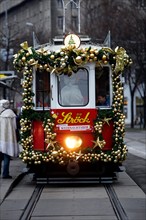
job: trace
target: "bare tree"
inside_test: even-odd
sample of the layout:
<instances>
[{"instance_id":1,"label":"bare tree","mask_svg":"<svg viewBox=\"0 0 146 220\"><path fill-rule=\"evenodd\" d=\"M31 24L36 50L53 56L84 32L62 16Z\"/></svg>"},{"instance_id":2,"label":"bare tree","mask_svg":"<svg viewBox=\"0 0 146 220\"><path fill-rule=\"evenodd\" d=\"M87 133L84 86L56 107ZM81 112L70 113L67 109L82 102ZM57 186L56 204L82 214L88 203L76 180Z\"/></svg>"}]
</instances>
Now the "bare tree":
<instances>
[{"instance_id":1,"label":"bare tree","mask_svg":"<svg viewBox=\"0 0 146 220\"><path fill-rule=\"evenodd\" d=\"M130 41L129 44L130 45L129 50L133 57L133 71L130 70L127 75L131 96L131 110L132 108L131 117L131 127L134 127L134 122L133 107L134 95L136 90L138 90L141 97L143 101L144 126L143 124L144 129L146 126L146 77L145 73L146 69L146 31L145 27L146 23L146 14L142 13L137 17L135 17L135 22L136 28L134 33L132 33L130 34L136 35L133 40L134 41Z\"/></svg>"},{"instance_id":2,"label":"bare tree","mask_svg":"<svg viewBox=\"0 0 146 220\"><path fill-rule=\"evenodd\" d=\"M111 31L111 41L112 47L116 47L118 45L122 45L128 52L131 56L133 60L133 64L132 68L128 70L125 74L127 74L127 80L129 84L130 91L131 97L131 127L134 127L134 96L136 91L139 87L142 81L143 83L143 91L141 95L144 101L144 114L146 114L145 94L146 94L145 64L144 60L142 58L142 53L146 56L146 31L145 27L146 21L146 10L138 8L137 1L128 0L130 1L118 1L107 0L103 1L99 0L98 2L90 0L86 0L81 3L85 12L82 16L85 18L84 25L86 32L91 36L94 41L99 43L103 43L105 37L109 30ZM144 115L145 120L146 122L146 115Z\"/></svg>"},{"instance_id":3,"label":"bare tree","mask_svg":"<svg viewBox=\"0 0 146 220\"><path fill-rule=\"evenodd\" d=\"M13 63L13 54L14 48L18 39L17 38L19 32L14 32L12 26L10 26L7 24L4 28L0 30L0 43L1 53L0 66L0 70L3 71L14 70ZM20 90L21 92L20 82L20 78L18 75L18 78L10 78L12 79L7 78L4 82L3 80L3 98L8 98L8 96L10 100L14 100L16 94L17 92L20 96L21 95Z\"/></svg>"}]
</instances>

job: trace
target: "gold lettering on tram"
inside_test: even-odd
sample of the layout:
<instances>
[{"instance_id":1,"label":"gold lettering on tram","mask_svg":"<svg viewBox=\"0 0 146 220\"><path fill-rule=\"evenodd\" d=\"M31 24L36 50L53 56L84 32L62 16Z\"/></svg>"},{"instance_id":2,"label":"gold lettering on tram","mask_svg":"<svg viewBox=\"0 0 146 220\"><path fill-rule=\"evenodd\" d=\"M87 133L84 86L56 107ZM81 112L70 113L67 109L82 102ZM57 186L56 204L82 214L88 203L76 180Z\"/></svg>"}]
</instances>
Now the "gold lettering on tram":
<instances>
[{"instance_id":1,"label":"gold lettering on tram","mask_svg":"<svg viewBox=\"0 0 146 220\"><path fill-rule=\"evenodd\" d=\"M67 113L63 112L62 113L62 118L57 120L57 123L62 124L67 123L65 124L71 123L71 124L75 123L73 124L80 123L78 124L86 123L90 123L90 119L89 118L90 112L89 112L84 116L86 117L82 117L82 113L77 113L75 117L72 116L72 112Z\"/></svg>"}]
</instances>

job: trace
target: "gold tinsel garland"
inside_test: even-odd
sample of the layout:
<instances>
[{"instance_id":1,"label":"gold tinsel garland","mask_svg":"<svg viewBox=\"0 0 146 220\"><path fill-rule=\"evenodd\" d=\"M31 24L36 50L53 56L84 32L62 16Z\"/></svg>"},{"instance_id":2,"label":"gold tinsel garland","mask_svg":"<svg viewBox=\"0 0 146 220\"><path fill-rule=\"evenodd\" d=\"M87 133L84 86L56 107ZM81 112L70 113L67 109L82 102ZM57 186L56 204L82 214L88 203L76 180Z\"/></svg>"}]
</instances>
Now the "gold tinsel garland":
<instances>
[{"instance_id":1,"label":"gold tinsel garland","mask_svg":"<svg viewBox=\"0 0 146 220\"><path fill-rule=\"evenodd\" d=\"M102 48L98 50L97 48L75 48L71 45L67 47L63 47L58 51L50 51L42 48L35 51L32 47L28 47L28 46L27 42L25 42L21 44L22 49L16 54L14 56L14 63L13 61L15 68L19 71L21 71L27 66L31 67L32 66L41 70L45 70L51 73L61 74L64 73L70 75L72 74L72 71L77 71L78 67L83 65L89 62L95 62L97 66L101 66L102 64L106 64L109 62L114 72L119 73L123 71L124 67L132 63L132 62L128 55L127 54L125 49L121 47L117 47L114 51L110 48Z\"/></svg>"}]
</instances>

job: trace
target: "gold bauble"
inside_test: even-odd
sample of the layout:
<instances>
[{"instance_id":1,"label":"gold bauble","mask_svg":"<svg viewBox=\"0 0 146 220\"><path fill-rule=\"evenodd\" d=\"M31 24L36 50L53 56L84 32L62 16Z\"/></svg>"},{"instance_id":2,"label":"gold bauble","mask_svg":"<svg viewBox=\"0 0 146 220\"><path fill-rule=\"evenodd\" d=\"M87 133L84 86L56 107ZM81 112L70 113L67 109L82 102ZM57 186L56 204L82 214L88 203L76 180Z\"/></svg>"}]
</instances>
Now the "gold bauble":
<instances>
[{"instance_id":1,"label":"gold bauble","mask_svg":"<svg viewBox=\"0 0 146 220\"><path fill-rule=\"evenodd\" d=\"M90 54L92 54L96 51L94 49L90 49Z\"/></svg>"},{"instance_id":2,"label":"gold bauble","mask_svg":"<svg viewBox=\"0 0 146 220\"><path fill-rule=\"evenodd\" d=\"M82 61L82 60L81 56L77 56L75 59L75 60L77 63L81 63Z\"/></svg>"},{"instance_id":3,"label":"gold bauble","mask_svg":"<svg viewBox=\"0 0 146 220\"><path fill-rule=\"evenodd\" d=\"M98 50L96 50L93 52L97 55L98 54Z\"/></svg>"},{"instance_id":4,"label":"gold bauble","mask_svg":"<svg viewBox=\"0 0 146 220\"><path fill-rule=\"evenodd\" d=\"M65 60L66 59L62 58L59 60L63 63Z\"/></svg>"},{"instance_id":5,"label":"gold bauble","mask_svg":"<svg viewBox=\"0 0 146 220\"><path fill-rule=\"evenodd\" d=\"M63 50L62 52L61 50L60 55L63 56L64 54Z\"/></svg>"},{"instance_id":6,"label":"gold bauble","mask_svg":"<svg viewBox=\"0 0 146 220\"><path fill-rule=\"evenodd\" d=\"M44 68L47 69L48 65L46 64L44 64Z\"/></svg>"},{"instance_id":7,"label":"gold bauble","mask_svg":"<svg viewBox=\"0 0 146 220\"><path fill-rule=\"evenodd\" d=\"M106 55L103 55L102 58L103 62L104 61L107 59Z\"/></svg>"},{"instance_id":8,"label":"gold bauble","mask_svg":"<svg viewBox=\"0 0 146 220\"><path fill-rule=\"evenodd\" d=\"M50 58L53 59L56 57L53 55L51 55Z\"/></svg>"},{"instance_id":9,"label":"gold bauble","mask_svg":"<svg viewBox=\"0 0 146 220\"><path fill-rule=\"evenodd\" d=\"M90 58L94 58L94 54L92 52L90 55Z\"/></svg>"},{"instance_id":10,"label":"gold bauble","mask_svg":"<svg viewBox=\"0 0 146 220\"><path fill-rule=\"evenodd\" d=\"M34 63L34 59L30 59L29 62L30 64Z\"/></svg>"},{"instance_id":11,"label":"gold bauble","mask_svg":"<svg viewBox=\"0 0 146 220\"><path fill-rule=\"evenodd\" d=\"M66 63L62 63L61 66L61 68L64 68L66 65Z\"/></svg>"},{"instance_id":12,"label":"gold bauble","mask_svg":"<svg viewBox=\"0 0 146 220\"><path fill-rule=\"evenodd\" d=\"M90 59L89 55L86 57L88 61Z\"/></svg>"},{"instance_id":13,"label":"gold bauble","mask_svg":"<svg viewBox=\"0 0 146 220\"><path fill-rule=\"evenodd\" d=\"M26 57L23 56L21 60L24 62L26 61Z\"/></svg>"},{"instance_id":14,"label":"gold bauble","mask_svg":"<svg viewBox=\"0 0 146 220\"><path fill-rule=\"evenodd\" d=\"M109 62L106 60L105 59L104 64L107 64Z\"/></svg>"},{"instance_id":15,"label":"gold bauble","mask_svg":"<svg viewBox=\"0 0 146 220\"><path fill-rule=\"evenodd\" d=\"M64 58L65 58L66 61L68 58L67 54Z\"/></svg>"},{"instance_id":16,"label":"gold bauble","mask_svg":"<svg viewBox=\"0 0 146 220\"><path fill-rule=\"evenodd\" d=\"M39 65L39 69L42 70L43 68L43 66L41 65Z\"/></svg>"},{"instance_id":17,"label":"gold bauble","mask_svg":"<svg viewBox=\"0 0 146 220\"><path fill-rule=\"evenodd\" d=\"M26 54L27 58L30 54L28 51Z\"/></svg>"},{"instance_id":18,"label":"gold bauble","mask_svg":"<svg viewBox=\"0 0 146 220\"><path fill-rule=\"evenodd\" d=\"M53 150L55 151L52 152L52 156L57 156L58 155L58 151Z\"/></svg>"}]
</instances>

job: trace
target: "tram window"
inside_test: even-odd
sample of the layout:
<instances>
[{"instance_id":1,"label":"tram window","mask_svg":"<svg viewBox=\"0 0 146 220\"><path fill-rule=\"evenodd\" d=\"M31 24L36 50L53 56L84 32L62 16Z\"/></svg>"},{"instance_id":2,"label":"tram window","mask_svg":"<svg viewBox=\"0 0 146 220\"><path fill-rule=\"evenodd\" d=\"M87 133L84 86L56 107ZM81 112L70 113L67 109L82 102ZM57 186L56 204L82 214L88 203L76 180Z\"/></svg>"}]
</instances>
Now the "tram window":
<instances>
[{"instance_id":1,"label":"tram window","mask_svg":"<svg viewBox=\"0 0 146 220\"><path fill-rule=\"evenodd\" d=\"M96 86L95 84L96 91L95 89L96 93L96 106L99 106L110 107L110 71L109 67L105 66L107 67L105 67L99 68L101 67L96 67L95 72L95 80Z\"/></svg>"},{"instance_id":2,"label":"tram window","mask_svg":"<svg viewBox=\"0 0 146 220\"><path fill-rule=\"evenodd\" d=\"M36 74L36 94L35 92L36 96L36 107L49 107L50 105L50 74L47 72L46 71L42 72L37 71Z\"/></svg>"},{"instance_id":3,"label":"tram window","mask_svg":"<svg viewBox=\"0 0 146 220\"><path fill-rule=\"evenodd\" d=\"M88 77L89 77L87 69L83 68L81 69L79 69L76 73L72 73L72 75L71 76L65 75L63 74L58 77L58 90L59 104L62 106L84 106L88 104L89 96L89 88L88 81L89 83Z\"/></svg>"}]
</instances>

